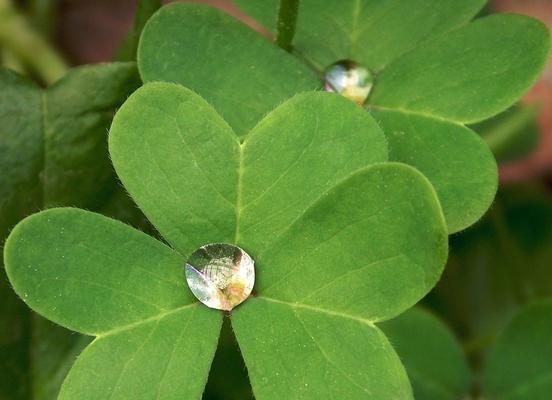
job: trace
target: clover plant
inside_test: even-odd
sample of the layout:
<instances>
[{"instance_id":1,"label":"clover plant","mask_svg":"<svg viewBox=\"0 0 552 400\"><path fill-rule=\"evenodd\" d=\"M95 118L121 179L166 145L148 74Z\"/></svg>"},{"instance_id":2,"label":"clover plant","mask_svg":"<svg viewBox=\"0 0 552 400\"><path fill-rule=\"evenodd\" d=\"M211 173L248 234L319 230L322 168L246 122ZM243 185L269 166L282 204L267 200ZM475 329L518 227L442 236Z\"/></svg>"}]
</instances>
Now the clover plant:
<instances>
[{"instance_id":1,"label":"clover plant","mask_svg":"<svg viewBox=\"0 0 552 400\"><path fill-rule=\"evenodd\" d=\"M43 90L11 72L1 71L0 110L3 164L7 170L0 211L2 235L11 230L4 247L4 263L12 288L37 314L85 336L74 349L84 347L59 390L59 399L199 399L203 394L224 318L235 334L256 399L456 399L469 394L470 374L459 344L443 323L415 305L438 283L448 258L448 235L472 226L491 206L497 187L497 167L490 147L471 127L510 108L534 83L549 57L549 31L538 21L518 15L495 15L474 19L485 3L481 0L300 1L236 0L237 4L277 35L274 43L221 11L202 5L178 3L163 6L143 25L159 1L141 2L133 33L120 57L138 60L75 69L53 86ZM233 309L215 310L196 300L183 275L190 256L207 244L229 244L244 250L255 262L255 285L250 296ZM490 399L545 398L547 365L538 362L520 374L510 349L525 340L525 318L547 330L548 303L522 312L500 337L485 370L482 393ZM364 69L367 100L358 104L338 94L324 92L324 72L337 65ZM128 200L123 205L109 159L126 191L157 231L146 233L88 208L135 224L140 217ZM104 130L119 105L109 130L108 147ZM137 88L136 65L143 85Z\"/></svg>"}]
</instances>

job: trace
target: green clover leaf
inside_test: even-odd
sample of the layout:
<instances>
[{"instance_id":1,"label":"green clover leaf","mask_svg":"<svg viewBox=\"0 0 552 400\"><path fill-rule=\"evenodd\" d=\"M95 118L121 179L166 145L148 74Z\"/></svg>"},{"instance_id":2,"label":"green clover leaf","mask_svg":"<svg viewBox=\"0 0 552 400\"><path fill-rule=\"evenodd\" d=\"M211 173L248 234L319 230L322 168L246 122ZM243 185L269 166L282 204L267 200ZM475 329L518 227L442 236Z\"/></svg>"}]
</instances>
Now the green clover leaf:
<instances>
[{"instance_id":1,"label":"green clover leaf","mask_svg":"<svg viewBox=\"0 0 552 400\"><path fill-rule=\"evenodd\" d=\"M410 166L387 161L385 137L370 115L341 96L317 92L298 94L269 113L241 142L230 126L198 94L176 84L148 83L134 93L117 112L110 131L109 146L114 166L126 189L171 247L117 221L84 210L65 208L51 209L29 217L16 226L6 242L5 259L8 275L17 293L36 311L63 326L96 337L79 357L62 387L59 399L137 398L200 398L217 344L223 314L198 303L184 282L184 262L191 252L203 244L217 242L233 243L245 249L256 261L255 294L231 312L230 317L257 399L306 398L412 398L409 381L401 363L377 323L401 313L422 298L438 281L447 255L447 230L437 197L427 178Z\"/></svg>"},{"instance_id":2,"label":"green clover leaf","mask_svg":"<svg viewBox=\"0 0 552 400\"><path fill-rule=\"evenodd\" d=\"M440 199L450 233L464 229L479 219L491 204L497 185L496 165L488 146L470 129L462 125L491 117L509 107L531 86L546 63L549 49L549 32L543 25L527 17L508 15L493 16L468 23L484 5L483 0L443 1L416 0L415 4L398 0L385 2L354 0L325 1L303 0L300 4L293 54L289 54L226 14L208 7L188 4L175 4L163 7L148 21L141 37L138 53L139 70L144 81L168 81L182 84L196 91L211 103L241 137L264 115L278 104L297 92L321 87L321 75L325 67L341 59L352 59L369 68L375 75L374 89L365 106L381 125L390 143L389 160L403 162L416 167L431 181ZM272 30L276 22L277 4L275 0L238 0L238 4Z\"/></svg>"}]
</instances>

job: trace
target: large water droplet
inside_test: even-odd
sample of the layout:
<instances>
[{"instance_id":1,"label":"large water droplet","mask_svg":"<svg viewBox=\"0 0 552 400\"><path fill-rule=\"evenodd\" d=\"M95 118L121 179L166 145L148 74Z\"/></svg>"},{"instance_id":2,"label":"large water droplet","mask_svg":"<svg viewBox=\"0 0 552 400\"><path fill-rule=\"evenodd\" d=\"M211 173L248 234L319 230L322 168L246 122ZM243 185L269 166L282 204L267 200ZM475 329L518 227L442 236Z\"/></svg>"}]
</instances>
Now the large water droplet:
<instances>
[{"instance_id":1,"label":"large water droplet","mask_svg":"<svg viewBox=\"0 0 552 400\"><path fill-rule=\"evenodd\" d=\"M324 76L325 90L332 92L336 92L353 101L361 105L365 102L370 92L373 85L373 76L369 70L350 60L342 60L330 65L325 71Z\"/></svg>"},{"instance_id":2,"label":"large water droplet","mask_svg":"<svg viewBox=\"0 0 552 400\"><path fill-rule=\"evenodd\" d=\"M230 310L245 300L250 294L253 288L255 278L254 261L247 253L237 246L220 244L207 244L194 251L186 263L185 273L187 282L194 295L204 304L211 308L225 310Z\"/></svg>"}]
</instances>

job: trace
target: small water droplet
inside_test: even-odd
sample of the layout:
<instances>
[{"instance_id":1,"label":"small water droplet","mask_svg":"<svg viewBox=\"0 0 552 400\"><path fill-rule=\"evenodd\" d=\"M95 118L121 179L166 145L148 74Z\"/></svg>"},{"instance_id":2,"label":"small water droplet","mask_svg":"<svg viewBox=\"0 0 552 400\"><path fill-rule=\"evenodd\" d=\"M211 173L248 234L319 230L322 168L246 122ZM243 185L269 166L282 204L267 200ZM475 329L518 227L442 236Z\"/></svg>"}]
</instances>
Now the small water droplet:
<instances>
[{"instance_id":1,"label":"small water droplet","mask_svg":"<svg viewBox=\"0 0 552 400\"><path fill-rule=\"evenodd\" d=\"M186 263L185 274L187 282L193 294L204 304L211 308L225 310L230 310L245 300L250 294L253 288L255 278L254 261L247 253L237 246L220 244L207 244L194 251Z\"/></svg>"},{"instance_id":2,"label":"small water droplet","mask_svg":"<svg viewBox=\"0 0 552 400\"><path fill-rule=\"evenodd\" d=\"M350 100L362 105L366 100L370 92L373 85L373 76L369 70L355 62L350 60L341 60L331 65L325 70L324 77L324 82L326 91L339 93Z\"/></svg>"}]
</instances>

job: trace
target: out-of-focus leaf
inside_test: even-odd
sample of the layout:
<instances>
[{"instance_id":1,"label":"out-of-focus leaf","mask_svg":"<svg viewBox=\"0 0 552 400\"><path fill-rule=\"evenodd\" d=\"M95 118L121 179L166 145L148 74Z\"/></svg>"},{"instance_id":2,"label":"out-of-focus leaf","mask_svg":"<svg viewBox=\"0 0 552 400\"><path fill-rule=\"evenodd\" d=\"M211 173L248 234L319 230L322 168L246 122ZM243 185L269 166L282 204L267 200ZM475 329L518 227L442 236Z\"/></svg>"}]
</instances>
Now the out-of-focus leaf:
<instances>
[{"instance_id":1,"label":"out-of-focus leaf","mask_svg":"<svg viewBox=\"0 0 552 400\"><path fill-rule=\"evenodd\" d=\"M30 364L32 380L24 383L32 389L32 395L30 398L34 400L53 400L57 398L61 385L66 376L76 359L78 355L91 340L90 337L74 333L70 333L65 329L37 315L31 315L32 322L30 350L31 359Z\"/></svg>"},{"instance_id":2,"label":"out-of-focus leaf","mask_svg":"<svg viewBox=\"0 0 552 400\"><path fill-rule=\"evenodd\" d=\"M485 398L492 400L548 400L552 391L552 343L550 339L552 335L552 300L548 299L536 302L525 307L516 315L499 336L488 357L484 372L483 383Z\"/></svg>"},{"instance_id":3,"label":"out-of-focus leaf","mask_svg":"<svg viewBox=\"0 0 552 400\"><path fill-rule=\"evenodd\" d=\"M0 241L1 245L14 224L27 215L44 207L66 204L92 208L101 207L106 201L110 201L116 184L107 154L107 129L115 109L139 83L135 66L129 63L118 63L78 68L46 90L6 69L0 69L0 167L3 171L0 189ZM56 397L63 375L74 360L65 353L73 342L77 347L80 340L77 335L70 335L60 328L55 328L55 334L38 334L35 330L43 326L44 322L31 315L13 293L2 271L0 277L3 307L0 319L5 329L0 361L0 399L18 400L23 399L49 400ZM51 357L34 357L30 347L40 347L51 338L55 338L51 346L59 344L59 354L53 347Z\"/></svg>"},{"instance_id":4,"label":"out-of-focus leaf","mask_svg":"<svg viewBox=\"0 0 552 400\"><path fill-rule=\"evenodd\" d=\"M470 372L462 348L448 327L437 317L421 308L413 308L396 318L382 323L380 327L387 336L404 364L413 387L414 397L420 400L457 400L462 398L468 393L470 380Z\"/></svg>"},{"instance_id":5,"label":"out-of-focus leaf","mask_svg":"<svg viewBox=\"0 0 552 400\"><path fill-rule=\"evenodd\" d=\"M509 185L499 191L494 206L486 217L476 226L451 240L451 254L443 278L432 295L433 302L444 311L462 335L469 339L468 349L475 353L480 352L492 339L518 308L529 300L552 296L552 245L552 196L546 187L526 185Z\"/></svg>"},{"instance_id":6,"label":"out-of-focus leaf","mask_svg":"<svg viewBox=\"0 0 552 400\"><path fill-rule=\"evenodd\" d=\"M531 106L516 106L501 114L495 117L470 127L480 134L483 139L488 145L499 162L506 162L516 160L525 156L535 148L538 142L539 136L539 130L537 122L537 118L539 107L535 105Z\"/></svg>"}]
</instances>

